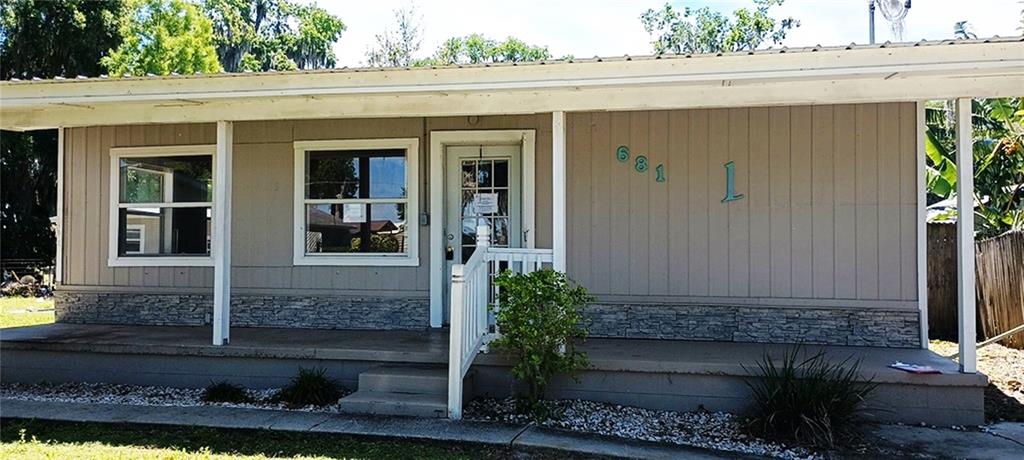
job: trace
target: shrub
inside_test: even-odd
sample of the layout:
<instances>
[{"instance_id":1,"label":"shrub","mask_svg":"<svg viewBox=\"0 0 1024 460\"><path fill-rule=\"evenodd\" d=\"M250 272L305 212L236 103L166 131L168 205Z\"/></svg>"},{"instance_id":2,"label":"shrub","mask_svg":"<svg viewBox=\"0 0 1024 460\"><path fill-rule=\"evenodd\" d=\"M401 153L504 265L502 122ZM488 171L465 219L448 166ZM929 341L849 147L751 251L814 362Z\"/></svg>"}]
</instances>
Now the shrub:
<instances>
[{"instance_id":1,"label":"shrub","mask_svg":"<svg viewBox=\"0 0 1024 460\"><path fill-rule=\"evenodd\" d=\"M205 388L202 396L202 400L207 402L224 403L249 403L254 401L254 399L245 388L239 385L229 383L225 381L213 383Z\"/></svg>"},{"instance_id":2,"label":"shrub","mask_svg":"<svg viewBox=\"0 0 1024 460\"><path fill-rule=\"evenodd\" d=\"M517 274L507 270L496 277L494 284L499 287L499 308L495 308L496 322L501 334L491 345L511 353L515 362L512 371L515 378L525 384L525 394L520 396L521 410L532 412L538 417L544 417L544 409L540 402L551 377L560 373L569 373L571 377L575 370L589 364L585 354L574 349L574 339L585 339L587 331L580 325L582 317L577 308L592 300L583 287L571 285L565 274L548 269L525 274Z\"/></svg>"},{"instance_id":3,"label":"shrub","mask_svg":"<svg viewBox=\"0 0 1024 460\"><path fill-rule=\"evenodd\" d=\"M318 406L328 406L336 403L342 397L342 390L336 381L326 376L326 369L320 368L308 369L300 368L297 376L285 387L280 390L272 399L276 402L283 402L290 405L299 407L311 405Z\"/></svg>"},{"instance_id":4,"label":"shrub","mask_svg":"<svg viewBox=\"0 0 1024 460\"><path fill-rule=\"evenodd\" d=\"M778 364L766 354L758 364L756 371L758 377L747 382L753 394L754 406L746 425L757 435L821 447L834 447L837 442L851 434L850 428L857 422L864 409L863 404L866 398L878 386L871 380L859 381L860 360L850 362L850 357L838 362L829 361L821 351L808 357L800 359L801 347L792 347Z\"/></svg>"}]
</instances>

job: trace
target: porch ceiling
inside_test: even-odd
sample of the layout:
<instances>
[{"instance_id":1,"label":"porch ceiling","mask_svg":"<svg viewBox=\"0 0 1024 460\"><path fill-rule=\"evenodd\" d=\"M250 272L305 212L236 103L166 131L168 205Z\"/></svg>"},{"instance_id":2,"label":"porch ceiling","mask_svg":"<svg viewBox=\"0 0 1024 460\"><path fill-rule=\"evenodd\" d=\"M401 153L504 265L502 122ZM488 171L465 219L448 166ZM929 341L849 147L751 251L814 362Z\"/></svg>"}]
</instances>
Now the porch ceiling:
<instances>
[{"instance_id":1,"label":"porch ceiling","mask_svg":"<svg viewBox=\"0 0 1024 460\"><path fill-rule=\"evenodd\" d=\"M630 110L901 101L963 97L994 97L1018 95L1024 84L1024 41L1019 37L1003 39L825 48L787 49L709 56L678 56L557 61L536 64L406 69L338 69L304 72L179 76L113 79L101 78L7 82L0 84L0 126L4 129L31 129L93 125L277 119L402 117L539 113L555 111Z\"/></svg>"}]
</instances>

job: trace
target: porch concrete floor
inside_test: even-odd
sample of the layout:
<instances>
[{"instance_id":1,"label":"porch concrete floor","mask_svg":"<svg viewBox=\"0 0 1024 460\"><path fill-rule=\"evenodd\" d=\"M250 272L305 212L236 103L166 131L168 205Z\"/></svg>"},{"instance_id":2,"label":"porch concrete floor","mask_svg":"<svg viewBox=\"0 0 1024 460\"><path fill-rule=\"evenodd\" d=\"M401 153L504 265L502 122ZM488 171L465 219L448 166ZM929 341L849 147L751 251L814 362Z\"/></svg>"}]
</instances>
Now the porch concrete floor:
<instances>
[{"instance_id":1,"label":"porch concrete floor","mask_svg":"<svg viewBox=\"0 0 1024 460\"><path fill-rule=\"evenodd\" d=\"M230 345L212 346L210 327L110 325L57 323L45 325L6 329L0 331L0 348L110 353L345 360L431 364L446 364L448 357L448 331L436 329L421 331L325 330L260 328L232 328ZM752 373L761 357L767 354L778 362L792 345L687 341L591 338L579 348L590 357L591 370L637 372L744 376ZM927 350L806 345L803 351L809 353L821 350L834 359L859 358L863 375L877 382L937 386L986 386L987 378L981 374L959 374L956 363ZM889 368L894 361L930 366L941 371L943 375L916 375ZM500 366L509 364L507 358L499 353L479 354L475 364Z\"/></svg>"}]
</instances>

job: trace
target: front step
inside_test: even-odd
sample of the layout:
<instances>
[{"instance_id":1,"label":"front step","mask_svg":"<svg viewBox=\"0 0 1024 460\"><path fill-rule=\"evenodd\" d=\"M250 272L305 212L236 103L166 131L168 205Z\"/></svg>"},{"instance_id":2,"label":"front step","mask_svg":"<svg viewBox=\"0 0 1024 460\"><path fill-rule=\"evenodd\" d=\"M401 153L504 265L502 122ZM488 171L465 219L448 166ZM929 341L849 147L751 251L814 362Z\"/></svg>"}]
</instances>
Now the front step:
<instances>
[{"instance_id":1,"label":"front step","mask_svg":"<svg viewBox=\"0 0 1024 460\"><path fill-rule=\"evenodd\" d=\"M340 400L339 408L342 412L381 415L393 415L427 417L443 417L447 416L448 371L447 367L425 366L399 366L389 365L375 367L360 373L358 391ZM472 393L473 373L471 369L464 380L463 390L464 400L468 400Z\"/></svg>"}]
</instances>

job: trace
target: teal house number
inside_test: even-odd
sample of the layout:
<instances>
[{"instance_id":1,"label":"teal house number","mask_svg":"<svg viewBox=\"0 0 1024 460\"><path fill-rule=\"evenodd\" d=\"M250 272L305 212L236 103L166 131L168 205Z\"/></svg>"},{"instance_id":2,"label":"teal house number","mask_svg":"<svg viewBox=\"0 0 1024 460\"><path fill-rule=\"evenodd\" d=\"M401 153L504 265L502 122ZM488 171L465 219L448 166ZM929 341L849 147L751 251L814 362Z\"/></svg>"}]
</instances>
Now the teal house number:
<instances>
[{"instance_id":1,"label":"teal house number","mask_svg":"<svg viewBox=\"0 0 1024 460\"><path fill-rule=\"evenodd\" d=\"M644 155L639 155L635 158L633 167L635 171L642 174L647 172L650 168L649 159ZM615 154L617 160L621 163L625 163L629 161L631 155L628 146L622 145L617 148ZM666 181L664 164L658 164L655 168L656 178L655 176L655 181L661 183Z\"/></svg>"},{"instance_id":2,"label":"teal house number","mask_svg":"<svg viewBox=\"0 0 1024 460\"><path fill-rule=\"evenodd\" d=\"M616 152L616 157L618 161L624 163L628 161L630 154L628 146L619 146Z\"/></svg>"},{"instance_id":3,"label":"teal house number","mask_svg":"<svg viewBox=\"0 0 1024 460\"><path fill-rule=\"evenodd\" d=\"M730 161L724 165L726 172L726 196L720 201L725 203L742 199L745 195L735 193L735 167L734 162Z\"/></svg>"}]
</instances>

